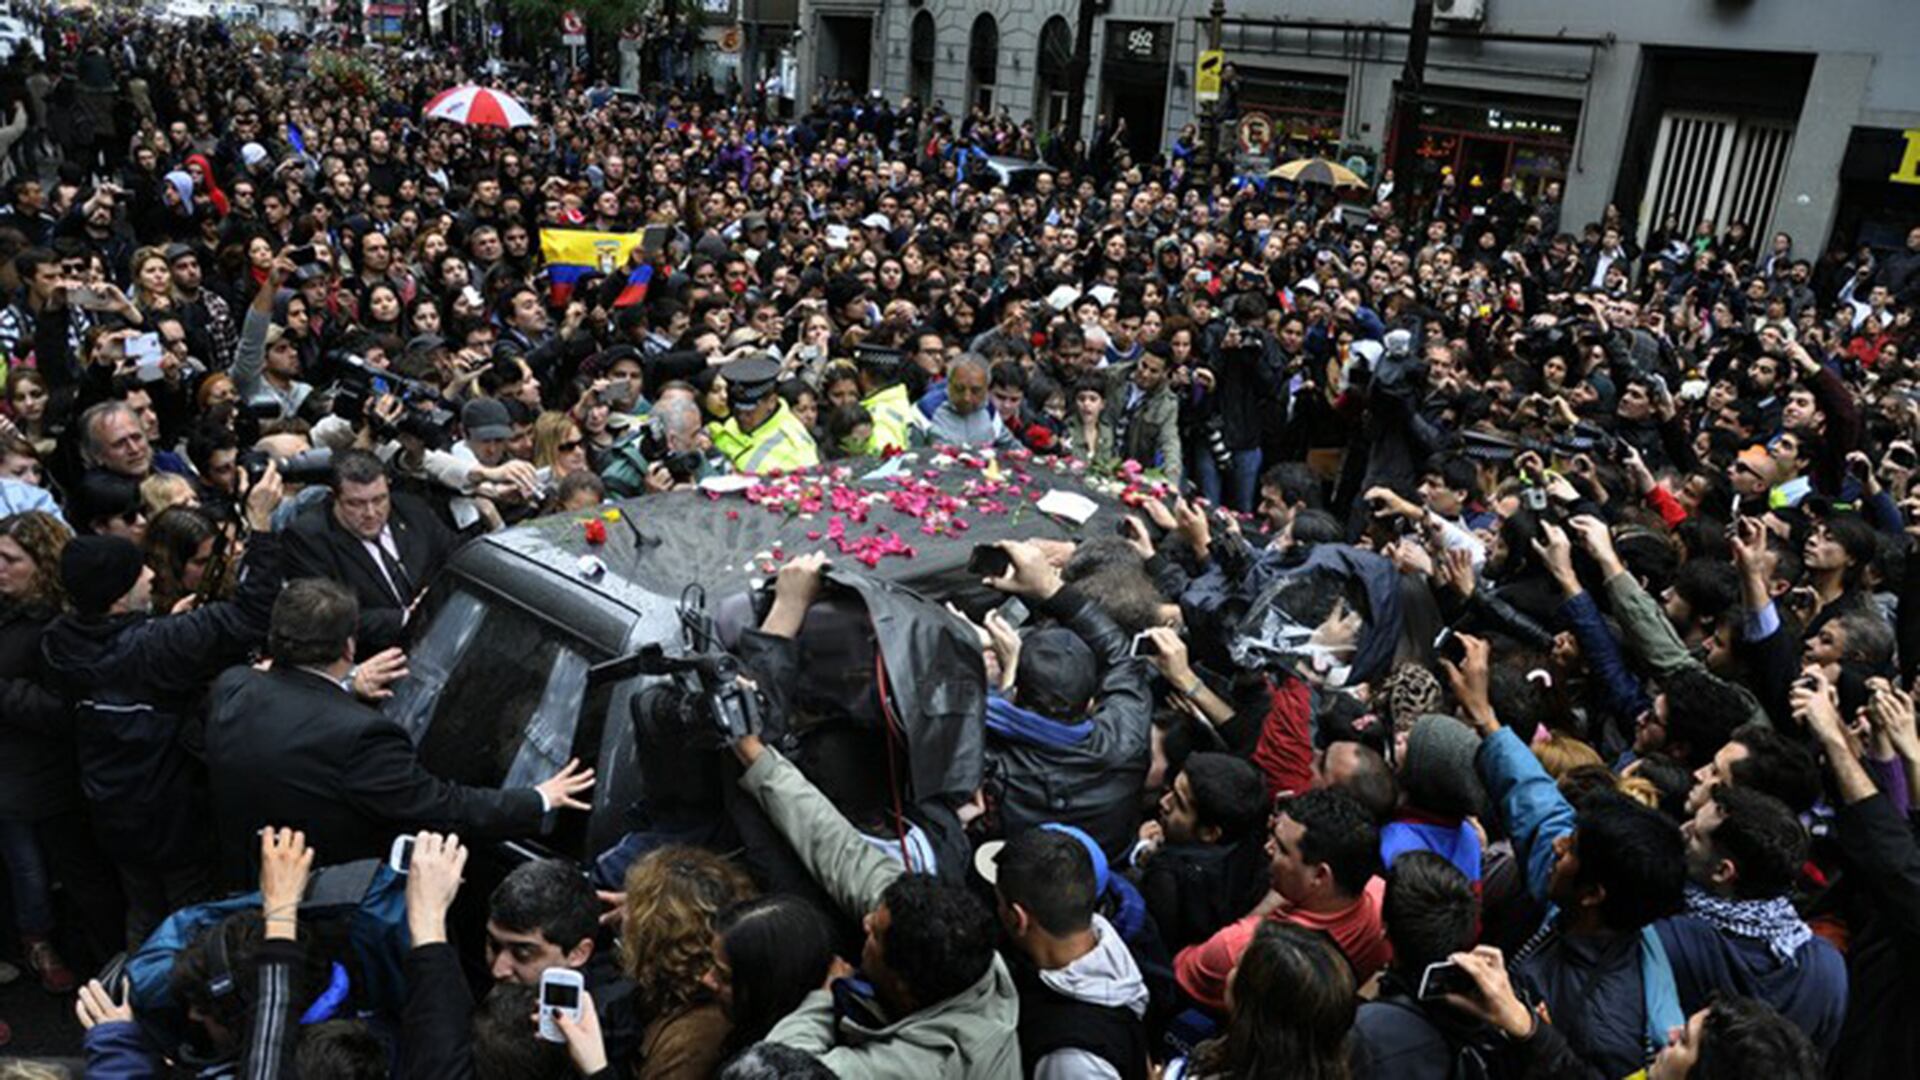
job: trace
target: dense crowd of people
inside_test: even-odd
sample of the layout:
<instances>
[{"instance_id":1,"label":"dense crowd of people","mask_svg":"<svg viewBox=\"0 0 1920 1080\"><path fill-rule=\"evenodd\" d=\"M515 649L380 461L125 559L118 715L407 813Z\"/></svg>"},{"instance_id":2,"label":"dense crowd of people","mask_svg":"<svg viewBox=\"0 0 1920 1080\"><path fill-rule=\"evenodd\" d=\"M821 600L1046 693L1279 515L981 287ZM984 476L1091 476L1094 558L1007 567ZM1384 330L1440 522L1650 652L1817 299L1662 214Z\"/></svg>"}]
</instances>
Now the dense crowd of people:
<instances>
[{"instance_id":1,"label":"dense crowd of people","mask_svg":"<svg viewBox=\"0 0 1920 1080\"><path fill-rule=\"evenodd\" d=\"M7 160L0 218L0 847L16 949L2 973L75 998L89 1076L1280 1078L1912 1076L1920 1035L1899 1018L1920 1002L1920 746L1912 684L1920 659L1920 225L1898 250L1806 250L1804 239L1667 220L1639 245L1626 214L1563 222L1556 185L1395 185L1352 214L1329 191L1201 172L1190 131L1146 161L1103 119L1085 144L927 103L840 96L792 120L670 86L636 96L506 77L539 123L510 130L421 119L434 94L469 79L452 55L332 54L214 26L46 14L43 60L22 49L0 79ZM966 652L919 688L967 715L980 783L969 799L900 790L897 728L778 721L831 698L801 644L841 568L815 552L784 559L736 648L759 724L694 748L643 747L670 788L709 783L698 821L645 813L613 852L521 862L461 901L468 857L593 806L595 772L574 761L529 788L469 788L435 776L380 703L403 687L430 583L462 543L540 516L620 504L645 524L651 499L732 473L783 475L912 453L989 453L1007 462L1055 459L1129 492L1122 534L1004 541L981 583L1008 604L961 612ZM541 996L555 971L580 973L577 1015ZM1039 163L1009 178L988 160L1012 152ZM15 1061L0 1076L59 1075Z\"/></svg>"}]
</instances>

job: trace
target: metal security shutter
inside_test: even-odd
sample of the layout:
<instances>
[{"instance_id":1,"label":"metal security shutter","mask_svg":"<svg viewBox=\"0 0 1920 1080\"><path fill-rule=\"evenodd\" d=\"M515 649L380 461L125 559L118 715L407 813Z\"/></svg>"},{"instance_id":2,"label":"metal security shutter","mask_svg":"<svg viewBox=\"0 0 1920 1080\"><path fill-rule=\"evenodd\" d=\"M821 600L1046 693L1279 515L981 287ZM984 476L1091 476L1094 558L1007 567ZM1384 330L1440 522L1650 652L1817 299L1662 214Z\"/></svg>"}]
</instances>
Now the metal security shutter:
<instances>
[{"instance_id":1,"label":"metal security shutter","mask_svg":"<svg viewBox=\"0 0 1920 1080\"><path fill-rule=\"evenodd\" d=\"M1717 223L1722 230L1733 221L1747 222L1749 238L1764 238L1770 233L1770 219L1777 200L1793 138L1793 125L1784 121L1742 121L1736 132L1725 191Z\"/></svg>"},{"instance_id":2,"label":"metal security shutter","mask_svg":"<svg viewBox=\"0 0 1920 1080\"><path fill-rule=\"evenodd\" d=\"M1669 110L1663 117L1656 141L1646 198L1642 199L1638 230L1640 242L1669 214L1677 218L1682 235L1691 236L1694 226L1703 219L1711 220L1720 232L1734 219L1748 223L1750 237L1766 234L1792 142L1792 126L1778 121L1745 119L1731 115Z\"/></svg>"}]
</instances>

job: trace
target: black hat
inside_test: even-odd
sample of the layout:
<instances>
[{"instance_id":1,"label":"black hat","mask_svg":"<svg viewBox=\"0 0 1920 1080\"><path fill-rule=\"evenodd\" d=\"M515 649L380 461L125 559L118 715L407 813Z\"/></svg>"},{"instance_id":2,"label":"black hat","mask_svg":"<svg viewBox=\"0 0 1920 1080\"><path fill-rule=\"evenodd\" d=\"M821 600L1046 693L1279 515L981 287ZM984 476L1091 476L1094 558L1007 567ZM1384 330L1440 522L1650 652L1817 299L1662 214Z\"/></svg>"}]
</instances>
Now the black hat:
<instances>
[{"instance_id":1,"label":"black hat","mask_svg":"<svg viewBox=\"0 0 1920 1080\"><path fill-rule=\"evenodd\" d=\"M510 439L513 434L510 413L500 401L480 398L469 401L462 410L461 422L469 440Z\"/></svg>"},{"instance_id":2,"label":"black hat","mask_svg":"<svg viewBox=\"0 0 1920 1080\"><path fill-rule=\"evenodd\" d=\"M139 548L127 539L116 536L80 535L71 540L62 551L60 571L62 585L78 612L85 615L102 615L136 585L144 569L144 562Z\"/></svg>"},{"instance_id":3,"label":"black hat","mask_svg":"<svg viewBox=\"0 0 1920 1080\"><path fill-rule=\"evenodd\" d=\"M197 252L190 244L176 242L167 245L164 250L164 258L169 265L185 257L197 257Z\"/></svg>"},{"instance_id":4,"label":"black hat","mask_svg":"<svg viewBox=\"0 0 1920 1080\"><path fill-rule=\"evenodd\" d=\"M293 284L297 286L306 284L313 281L326 279L327 270L319 264L306 264L297 267L292 277Z\"/></svg>"},{"instance_id":5,"label":"black hat","mask_svg":"<svg viewBox=\"0 0 1920 1080\"><path fill-rule=\"evenodd\" d=\"M449 343L439 335L431 333L423 333L415 336L408 341L405 351L409 353L424 354L447 348Z\"/></svg>"},{"instance_id":6,"label":"black hat","mask_svg":"<svg viewBox=\"0 0 1920 1080\"><path fill-rule=\"evenodd\" d=\"M1077 721L1096 691L1098 662L1090 647L1076 632L1062 627L1051 627L1031 633L1022 641L1017 679L1020 705L1048 717L1066 722Z\"/></svg>"},{"instance_id":7,"label":"black hat","mask_svg":"<svg viewBox=\"0 0 1920 1080\"><path fill-rule=\"evenodd\" d=\"M749 407L757 404L775 390L781 369L778 362L762 357L751 357L727 363L720 370L721 376L726 379L730 404L736 407Z\"/></svg>"}]
</instances>

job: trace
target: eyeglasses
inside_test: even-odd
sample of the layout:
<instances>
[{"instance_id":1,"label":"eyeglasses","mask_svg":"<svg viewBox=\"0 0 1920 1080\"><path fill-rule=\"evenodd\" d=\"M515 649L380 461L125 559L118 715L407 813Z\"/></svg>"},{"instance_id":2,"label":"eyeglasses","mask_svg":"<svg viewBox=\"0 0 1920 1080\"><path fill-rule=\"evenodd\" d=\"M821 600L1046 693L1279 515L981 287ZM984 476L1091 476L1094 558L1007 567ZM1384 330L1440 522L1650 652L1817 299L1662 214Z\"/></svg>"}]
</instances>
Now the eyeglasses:
<instances>
[{"instance_id":1,"label":"eyeglasses","mask_svg":"<svg viewBox=\"0 0 1920 1080\"><path fill-rule=\"evenodd\" d=\"M562 453L570 453L579 450L583 445L583 439L574 439L558 443L557 450Z\"/></svg>"}]
</instances>

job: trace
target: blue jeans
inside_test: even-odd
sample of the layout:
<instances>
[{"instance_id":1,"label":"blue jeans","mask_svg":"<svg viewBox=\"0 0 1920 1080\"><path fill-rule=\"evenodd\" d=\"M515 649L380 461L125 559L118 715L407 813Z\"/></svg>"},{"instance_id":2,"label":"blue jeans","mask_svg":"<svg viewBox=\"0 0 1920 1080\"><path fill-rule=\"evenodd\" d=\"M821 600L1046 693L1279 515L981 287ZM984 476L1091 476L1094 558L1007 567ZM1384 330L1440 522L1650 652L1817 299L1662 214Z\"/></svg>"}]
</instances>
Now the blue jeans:
<instances>
[{"instance_id":1,"label":"blue jeans","mask_svg":"<svg viewBox=\"0 0 1920 1080\"><path fill-rule=\"evenodd\" d=\"M16 927L23 938L45 939L53 932L55 922L51 894L51 877L33 823L0 819L0 861L4 861L15 912Z\"/></svg>"},{"instance_id":2,"label":"blue jeans","mask_svg":"<svg viewBox=\"0 0 1920 1080\"><path fill-rule=\"evenodd\" d=\"M1222 503L1223 481L1213 456L1203 449L1195 455L1194 480L1204 498L1214 505L1229 505L1234 509L1248 514L1254 511L1263 456L1261 448L1231 451L1231 475L1226 478L1225 493L1229 502Z\"/></svg>"}]
</instances>

